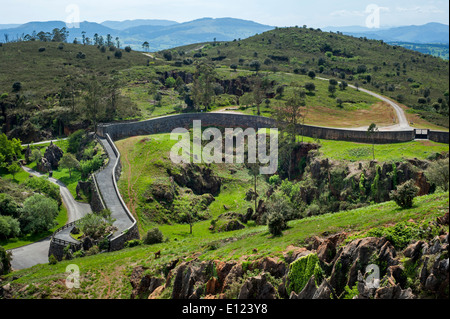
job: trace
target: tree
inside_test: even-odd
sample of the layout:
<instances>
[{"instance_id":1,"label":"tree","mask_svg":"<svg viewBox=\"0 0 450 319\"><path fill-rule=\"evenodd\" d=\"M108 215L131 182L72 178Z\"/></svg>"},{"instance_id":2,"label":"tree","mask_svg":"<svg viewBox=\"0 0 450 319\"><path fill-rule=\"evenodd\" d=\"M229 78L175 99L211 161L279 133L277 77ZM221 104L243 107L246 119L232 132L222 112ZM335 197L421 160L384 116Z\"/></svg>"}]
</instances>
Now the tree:
<instances>
[{"instance_id":1,"label":"tree","mask_svg":"<svg viewBox=\"0 0 450 319\"><path fill-rule=\"evenodd\" d=\"M447 159L442 159L435 162L432 162L425 172L426 175L430 182L440 188L446 192L449 190L449 158L445 158Z\"/></svg>"},{"instance_id":2,"label":"tree","mask_svg":"<svg viewBox=\"0 0 450 319\"><path fill-rule=\"evenodd\" d=\"M262 78L261 76L257 75L251 78L251 87L253 102L257 107L257 115L261 114L260 110L260 106L264 101L266 98L266 94L269 84L268 79L266 78Z\"/></svg>"},{"instance_id":3,"label":"tree","mask_svg":"<svg viewBox=\"0 0 450 319\"><path fill-rule=\"evenodd\" d=\"M142 45L142 48L148 52L149 50L149 42L145 41Z\"/></svg>"},{"instance_id":4,"label":"tree","mask_svg":"<svg viewBox=\"0 0 450 319\"><path fill-rule=\"evenodd\" d=\"M101 212L100 214L94 213L90 213L85 216L77 222L77 225L85 235L95 240L97 240L105 237L107 234L108 227L112 225L112 221L110 218L110 212L106 210Z\"/></svg>"},{"instance_id":5,"label":"tree","mask_svg":"<svg viewBox=\"0 0 450 319\"><path fill-rule=\"evenodd\" d=\"M269 215L267 221L268 229L270 233L274 236L280 236L283 234L283 230L287 228L287 225L285 220L281 212L275 212L270 214Z\"/></svg>"},{"instance_id":6,"label":"tree","mask_svg":"<svg viewBox=\"0 0 450 319\"><path fill-rule=\"evenodd\" d=\"M31 153L30 158L29 158L31 162L34 162L39 163L41 161L42 157L42 153L37 149L33 149Z\"/></svg>"},{"instance_id":7,"label":"tree","mask_svg":"<svg viewBox=\"0 0 450 319\"><path fill-rule=\"evenodd\" d=\"M401 185L395 190L390 193L390 198L396 202L400 207L405 209L410 208L412 207L414 198L417 196L419 189L415 184L414 180L408 180L408 181Z\"/></svg>"},{"instance_id":8,"label":"tree","mask_svg":"<svg viewBox=\"0 0 450 319\"><path fill-rule=\"evenodd\" d=\"M117 37L115 38L116 42L117 48L120 49L120 42L119 37Z\"/></svg>"},{"instance_id":9,"label":"tree","mask_svg":"<svg viewBox=\"0 0 450 319\"><path fill-rule=\"evenodd\" d=\"M336 86L331 84L330 84L328 88L329 93L330 91L331 96L335 96L334 95L336 91Z\"/></svg>"},{"instance_id":10,"label":"tree","mask_svg":"<svg viewBox=\"0 0 450 319\"><path fill-rule=\"evenodd\" d=\"M315 79L316 75L317 74L313 71L309 71L308 74L308 75L311 79Z\"/></svg>"},{"instance_id":11,"label":"tree","mask_svg":"<svg viewBox=\"0 0 450 319\"><path fill-rule=\"evenodd\" d=\"M9 163L17 159L18 156L20 156L22 151L21 142L19 139L13 138L10 141L4 133L0 133L0 166L3 162L3 164Z\"/></svg>"},{"instance_id":12,"label":"tree","mask_svg":"<svg viewBox=\"0 0 450 319\"><path fill-rule=\"evenodd\" d=\"M21 82L14 82L12 86L13 93L14 92L18 92L20 91L22 87Z\"/></svg>"},{"instance_id":13,"label":"tree","mask_svg":"<svg viewBox=\"0 0 450 319\"><path fill-rule=\"evenodd\" d=\"M58 205L56 201L52 199L48 198L43 195L39 194L35 194L25 200L24 205L19 218L22 227L21 227L24 233L37 233L42 231L46 231L54 226L54 220L58 214Z\"/></svg>"},{"instance_id":14,"label":"tree","mask_svg":"<svg viewBox=\"0 0 450 319\"><path fill-rule=\"evenodd\" d=\"M255 60L250 63L250 68L254 70L257 74L261 68L261 63L257 60Z\"/></svg>"},{"instance_id":15,"label":"tree","mask_svg":"<svg viewBox=\"0 0 450 319\"><path fill-rule=\"evenodd\" d=\"M372 123L369 127L367 131L367 135L372 138L373 151L372 149L373 156L373 160L375 160L375 148L374 133L378 131L378 128L375 123Z\"/></svg>"},{"instance_id":16,"label":"tree","mask_svg":"<svg viewBox=\"0 0 450 319\"><path fill-rule=\"evenodd\" d=\"M98 81L97 77L93 76L85 83L85 94L84 98L85 104L85 110L84 114L86 118L86 120L90 121L93 125L94 132L96 132L98 123L105 115L106 107L104 101L104 86Z\"/></svg>"},{"instance_id":17,"label":"tree","mask_svg":"<svg viewBox=\"0 0 450 319\"><path fill-rule=\"evenodd\" d=\"M305 89L309 91L308 92L312 93L313 92L314 92L316 88L314 83L309 82L305 84Z\"/></svg>"},{"instance_id":18,"label":"tree","mask_svg":"<svg viewBox=\"0 0 450 319\"><path fill-rule=\"evenodd\" d=\"M194 102L195 107L197 110L204 106L205 113L211 104L214 93L214 84L216 81L216 72L214 66L204 63L197 65L197 69L194 77L194 81L192 89L192 98Z\"/></svg>"},{"instance_id":19,"label":"tree","mask_svg":"<svg viewBox=\"0 0 450 319\"><path fill-rule=\"evenodd\" d=\"M337 97L336 102L339 108L342 108L343 107L343 103L342 99L338 98Z\"/></svg>"},{"instance_id":20,"label":"tree","mask_svg":"<svg viewBox=\"0 0 450 319\"><path fill-rule=\"evenodd\" d=\"M64 169L68 169L69 171L69 176L71 179L71 176L72 170L81 168L80 167L80 164L76 158L75 157L75 156L69 153L65 153L67 154L64 154L59 163L59 166Z\"/></svg>"},{"instance_id":21,"label":"tree","mask_svg":"<svg viewBox=\"0 0 450 319\"><path fill-rule=\"evenodd\" d=\"M9 173L13 175L13 179L15 180L15 175L21 171L21 167L20 166L17 162L14 162L10 165L9 165L7 169Z\"/></svg>"},{"instance_id":22,"label":"tree","mask_svg":"<svg viewBox=\"0 0 450 319\"><path fill-rule=\"evenodd\" d=\"M238 66L237 64L231 64L230 67L234 72L237 72Z\"/></svg>"}]
</instances>

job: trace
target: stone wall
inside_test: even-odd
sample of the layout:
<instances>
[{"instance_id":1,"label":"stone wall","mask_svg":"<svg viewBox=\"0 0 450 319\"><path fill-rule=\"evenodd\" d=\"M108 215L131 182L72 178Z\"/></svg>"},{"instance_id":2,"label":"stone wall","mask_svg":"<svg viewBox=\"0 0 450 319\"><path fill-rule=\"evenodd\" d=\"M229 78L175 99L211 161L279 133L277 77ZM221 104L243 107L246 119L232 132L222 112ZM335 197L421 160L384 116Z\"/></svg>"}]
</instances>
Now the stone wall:
<instances>
[{"instance_id":1,"label":"stone wall","mask_svg":"<svg viewBox=\"0 0 450 319\"><path fill-rule=\"evenodd\" d=\"M222 127L240 127L244 128L251 127L258 129L263 128L274 128L278 126L276 120L270 118L248 115L221 113L190 113L169 116L138 122L110 124L99 124L97 133L101 136L105 136L108 133L114 141L132 136L146 135L162 133L169 133L176 128L191 128L194 120L201 120L203 127L209 126ZM390 131L376 132L370 136L364 131L330 128L304 125L304 126L298 125L298 132L304 136L322 139L347 141L363 143L374 143L378 144L406 142L414 140L415 136L414 130L406 131ZM432 132L430 134L430 139L444 143L448 143L449 136L448 132Z\"/></svg>"},{"instance_id":2,"label":"stone wall","mask_svg":"<svg viewBox=\"0 0 450 319\"><path fill-rule=\"evenodd\" d=\"M449 132L435 131L429 131L428 137L429 139L430 140L435 142L449 144Z\"/></svg>"}]
</instances>

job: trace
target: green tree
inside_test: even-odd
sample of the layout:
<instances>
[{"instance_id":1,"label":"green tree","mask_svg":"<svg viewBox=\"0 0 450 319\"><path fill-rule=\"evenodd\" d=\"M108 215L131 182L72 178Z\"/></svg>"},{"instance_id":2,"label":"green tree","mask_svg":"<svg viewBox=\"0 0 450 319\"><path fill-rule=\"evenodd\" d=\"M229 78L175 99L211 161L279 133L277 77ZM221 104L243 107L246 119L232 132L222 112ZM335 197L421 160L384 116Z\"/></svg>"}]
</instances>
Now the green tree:
<instances>
[{"instance_id":1,"label":"green tree","mask_svg":"<svg viewBox=\"0 0 450 319\"><path fill-rule=\"evenodd\" d=\"M214 95L214 85L216 81L216 72L214 66L204 63L197 65L197 69L194 77L194 81L192 89L192 98L194 102L195 107L198 111L202 106L206 112L210 106Z\"/></svg>"},{"instance_id":2,"label":"green tree","mask_svg":"<svg viewBox=\"0 0 450 319\"><path fill-rule=\"evenodd\" d=\"M93 125L94 132L98 131L97 130L97 126L100 120L104 118L106 111L106 107L104 97L104 87L96 77L92 76L85 84L85 93L84 97L85 105L84 115L86 120L90 121Z\"/></svg>"},{"instance_id":3,"label":"green tree","mask_svg":"<svg viewBox=\"0 0 450 319\"><path fill-rule=\"evenodd\" d=\"M334 95L336 91L336 86L331 84L330 84L328 88L328 90L332 97L333 95L334 97Z\"/></svg>"},{"instance_id":4,"label":"green tree","mask_svg":"<svg viewBox=\"0 0 450 319\"><path fill-rule=\"evenodd\" d=\"M39 194L35 194L25 200L19 219L24 233L37 233L42 231L46 231L53 227L55 223L54 220L58 214L58 205L56 201L52 199L48 198L43 195Z\"/></svg>"},{"instance_id":5,"label":"green tree","mask_svg":"<svg viewBox=\"0 0 450 319\"><path fill-rule=\"evenodd\" d=\"M445 192L449 190L449 158L445 158L447 159L442 159L435 162L432 162L425 172L426 175L430 182L434 184Z\"/></svg>"},{"instance_id":6,"label":"green tree","mask_svg":"<svg viewBox=\"0 0 450 319\"><path fill-rule=\"evenodd\" d=\"M148 52L149 50L149 42L145 41L142 45L142 48Z\"/></svg>"},{"instance_id":7,"label":"green tree","mask_svg":"<svg viewBox=\"0 0 450 319\"><path fill-rule=\"evenodd\" d=\"M13 162L12 164L7 167L8 172L11 174L12 174L14 181L15 179L15 175L21 171L21 167L17 162Z\"/></svg>"},{"instance_id":8,"label":"green tree","mask_svg":"<svg viewBox=\"0 0 450 319\"><path fill-rule=\"evenodd\" d=\"M257 60L255 60L250 63L250 68L256 72L258 73L259 72L261 68L261 63Z\"/></svg>"},{"instance_id":9,"label":"green tree","mask_svg":"<svg viewBox=\"0 0 450 319\"><path fill-rule=\"evenodd\" d=\"M314 83L309 82L305 84L305 89L309 92L311 93L315 91L316 88Z\"/></svg>"},{"instance_id":10,"label":"green tree","mask_svg":"<svg viewBox=\"0 0 450 319\"><path fill-rule=\"evenodd\" d=\"M378 128L376 124L374 123L372 123L369 127L367 131L367 135L370 137L372 137L372 143L373 147L372 151L373 155L373 160L375 160L375 146L374 135L378 130Z\"/></svg>"},{"instance_id":11,"label":"green tree","mask_svg":"<svg viewBox=\"0 0 450 319\"><path fill-rule=\"evenodd\" d=\"M309 71L308 74L308 75L311 79L315 79L316 75L317 74L313 71Z\"/></svg>"},{"instance_id":12,"label":"green tree","mask_svg":"<svg viewBox=\"0 0 450 319\"><path fill-rule=\"evenodd\" d=\"M65 153L61 159L60 158L59 166L64 169L68 169L69 171L69 176L71 179L71 174L73 170L77 170L80 169L80 165L79 161L75 158L75 156L69 153Z\"/></svg>"}]
</instances>

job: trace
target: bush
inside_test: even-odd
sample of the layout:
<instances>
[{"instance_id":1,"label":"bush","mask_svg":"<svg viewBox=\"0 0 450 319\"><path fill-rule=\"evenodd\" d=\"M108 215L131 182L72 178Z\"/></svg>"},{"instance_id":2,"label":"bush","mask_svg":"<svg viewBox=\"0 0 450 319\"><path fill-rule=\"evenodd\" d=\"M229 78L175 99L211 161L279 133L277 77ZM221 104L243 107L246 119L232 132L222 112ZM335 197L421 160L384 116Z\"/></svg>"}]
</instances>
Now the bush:
<instances>
[{"instance_id":1,"label":"bush","mask_svg":"<svg viewBox=\"0 0 450 319\"><path fill-rule=\"evenodd\" d=\"M1 193L0 196L0 215L9 216L16 216L17 212L18 212L19 206L11 195L5 193Z\"/></svg>"},{"instance_id":2,"label":"bush","mask_svg":"<svg viewBox=\"0 0 450 319\"><path fill-rule=\"evenodd\" d=\"M105 236L107 227L111 225L103 217L99 215L94 213L90 213L84 217L80 220L79 220L77 225L85 235L95 240L99 239Z\"/></svg>"},{"instance_id":3,"label":"bush","mask_svg":"<svg viewBox=\"0 0 450 319\"><path fill-rule=\"evenodd\" d=\"M0 275L4 275L10 272L11 268L11 263L12 257L11 253L7 251L2 247L0 245Z\"/></svg>"},{"instance_id":4,"label":"bush","mask_svg":"<svg viewBox=\"0 0 450 319\"><path fill-rule=\"evenodd\" d=\"M162 232L157 228L153 228L153 229L148 231L144 237L143 239L143 243L147 245L151 245L159 243L162 243L164 238Z\"/></svg>"},{"instance_id":5,"label":"bush","mask_svg":"<svg viewBox=\"0 0 450 319\"><path fill-rule=\"evenodd\" d=\"M280 179L279 175L274 175L269 178L269 183L272 185L280 185L281 183L281 177Z\"/></svg>"},{"instance_id":6,"label":"bush","mask_svg":"<svg viewBox=\"0 0 450 319\"><path fill-rule=\"evenodd\" d=\"M120 50L116 50L114 54L115 58L120 59L122 58L122 51Z\"/></svg>"},{"instance_id":7,"label":"bush","mask_svg":"<svg viewBox=\"0 0 450 319\"><path fill-rule=\"evenodd\" d=\"M54 265L58 263L58 261L56 257L52 254L49 258L49 263L50 265Z\"/></svg>"},{"instance_id":8,"label":"bush","mask_svg":"<svg viewBox=\"0 0 450 319\"><path fill-rule=\"evenodd\" d=\"M12 90L13 88L13 92L17 92L20 91L22 87L21 82L15 82L14 84L13 82Z\"/></svg>"},{"instance_id":9,"label":"bush","mask_svg":"<svg viewBox=\"0 0 450 319\"><path fill-rule=\"evenodd\" d=\"M67 150L69 153L76 154L78 151L85 132L83 131L85 130L77 130L69 136L68 141L68 146Z\"/></svg>"},{"instance_id":10,"label":"bush","mask_svg":"<svg viewBox=\"0 0 450 319\"><path fill-rule=\"evenodd\" d=\"M287 228L287 225L285 220L281 212L274 212L269 215L267 225L268 223L268 229L270 233L274 236L280 236L282 235L282 231Z\"/></svg>"},{"instance_id":11,"label":"bush","mask_svg":"<svg viewBox=\"0 0 450 319\"><path fill-rule=\"evenodd\" d=\"M98 246L94 246L90 248L85 254L87 256L92 256L98 254L100 251Z\"/></svg>"},{"instance_id":12,"label":"bush","mask_svg":"<svg viewBox=\"0 0 450 319\"><path fill-rule=\"evenodd\" d=\"M51 228L55 225L54 220L58 214L59 211L57 202L40 194L35 194L25 200L24 205L19 218L24 233L36 233L49 230Z\"/></svg>"},{"instance_id":13,"label":"bush","mask_svg":"<svg viewBox=\"0 0 450 319\"><path fill-rule=\"evenodd\" d=\"M18 220L10 216L1 216L0 214L0 238L2 237L6 239L9 238L13 238L19 236L20 232L20 224Z\"/></svg>"},{"instance_id":14,"label":"bush","mask_svg":"<svg viewBox=\"0 0 450 319\"><path fill-rule=\"evenodd\" d=\"M126 52L131 52L131 50L132 50L130 46L126 46L125 49Z\"/></svg>"},{"instance_id":15,"label":"bush","mask_svg":"<svg viewBox=\"0 0 450 319\"><path fill-rule=\"evenodd\" d=\"M432 163L426 171L425 173L430 182L440 188L445 192L449 190L449 157Z\"/></svg>"},{"instance_id":16,"label":"bush","mask_svg":"<svg viewBox=\"0 0 450 319\"><path fill-rule=\"evenodd\" d=\"M397 190L392 191L390 194L390 198L396 202L401 208L410 208L412 207L414 198L417 196L419 189L415 184L413 180L410 180L399 186Z\"/></svg>"},{"instance_id":17,"label":"bush","mask_svg":"<svg viewBox=\"0 0 450 319\"><path fill-rule=\"evenodd\" d=\"M142 245L142 241L140 240L130 240L125 243L125 248L130 248Z\"/></svg>"},{"instance_id":18,"label":"bush","mask_svg":"<svg viewBox=\"0 0 450 319\"><path fill-rule=\"evenodd\" d=\"M54 200L60 205L61 201L60 190L59 186L56 185L51 182L45 177L37 178L39 177L33 177L26 180L25 180L23 184L27 187L32 189L33 190L42 194L44 194Z\"/></svg>"}]
</instances>

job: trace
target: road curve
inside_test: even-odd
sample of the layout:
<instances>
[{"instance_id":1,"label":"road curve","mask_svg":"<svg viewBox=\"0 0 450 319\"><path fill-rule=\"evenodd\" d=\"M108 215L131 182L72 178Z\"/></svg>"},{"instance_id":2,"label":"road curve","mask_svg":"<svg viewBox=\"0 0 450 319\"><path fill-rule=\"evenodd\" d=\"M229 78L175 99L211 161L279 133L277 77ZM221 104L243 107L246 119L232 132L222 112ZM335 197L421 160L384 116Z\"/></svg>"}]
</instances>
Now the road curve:
<instances>
[{"instance_id":1,"label":"road curve","mask_svg":"<svg viewBox=\"0 0 450 319\"><path fill-rule=\"evenodd\" d=\"M412 130L414 129L410 126L405 114L404 110L397 104L391 100L381 95L366 89L362 88L357 88L356 86L349 84L348 86L352 88L357 89L376 98L389 104L395 111L396 112L399 123L396 125L391 126L383 128L378 128L381 130ZM319 77L317 77L317 79L326 81L330 80L325 78ZM360 128L363 129L367 129L365 128Z\"/></svg>"},{"instance_id":2,"label":"road curve","mask_svg":"<svg viewBox=\"0 0 450 319\"><path fill-rule=\"evenodd\" d=\"M38 264L43 264L48 262L48 255L50 243L50 236L38 242L25 246L13 249L11 249L12 257L11 265L14 270L26 269ZM49 180L60 187L60 193L64 204L67 209L68 217L68 223L75 221L81 218L92 211L89 204L77 202L68 189L62 182L54 178L49 178ZM75 242L70 236L69 231L58 233L58 238L71 242ZM21 167L28 173L38 177L43 177L44 175L27 167Z\"/></svg>"}]
</instances>

